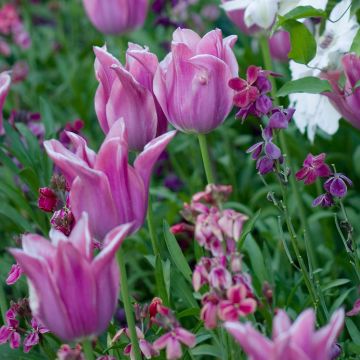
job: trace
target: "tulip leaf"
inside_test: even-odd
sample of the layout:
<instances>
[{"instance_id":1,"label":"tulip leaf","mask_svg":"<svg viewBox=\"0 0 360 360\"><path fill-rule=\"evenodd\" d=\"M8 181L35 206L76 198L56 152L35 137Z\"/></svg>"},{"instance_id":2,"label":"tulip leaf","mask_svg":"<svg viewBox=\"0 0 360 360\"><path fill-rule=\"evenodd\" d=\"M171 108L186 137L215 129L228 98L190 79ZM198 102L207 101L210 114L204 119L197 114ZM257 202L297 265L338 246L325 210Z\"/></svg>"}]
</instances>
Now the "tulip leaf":
<instances>
[{"instance_id":1,"label":"tulip leaf","mask_svg":"<svg viewBox=\"0 0 360 360\"><path fill-rule=\"evenodd\" d=\"M312 60L316 53L317 46L314 37L308 29L304 24L296 20L290 19L282 23L282 27L289 32L290 36L291 46L291 50L288 57L292 59L298 63L306 64Z\"/></svg>"},{"instance_id":2,"label":"tulip leaf","mask_svg":"<svg viewBox=\"0 0 360 360\"><path fill-rule=\"evenodd\" d=\"M258 218L261 212L261 209L259 209L251 219L246 222L242 231L238 244L238 247L240 250L248 234L250 234L253 229Z\"/></svg>"},{"instance_id":3,"label":"tulip leaf","mask_svg":"<svg viewBox=\"0 0 360 360\"><path fill-rule=\"evenodd\" d=\"M192 273L191 269L185 257L182 252L182 251L174 235L170 232L170 228L166 221L164 221L163 228L165 240L167 247L171 257L171 259L177 268L187 281L191 283Z\"/></svg>"},{"instance_id":4,"label":"tulip leaf","mask_svg":"<svg viewBox=\"0 0 360 360\"><path fill-rule=\"evenodd\" d=\"M221 358L222 357L222 353L219 347L212 345L206 344L202 344L204 345L200 345L191 350L190 351L193 356L208 356L217 358Z\"/></svg>"},{"instance_id":5,"label":"tulip leaf","mask_svg":"<svg viewBox=\"0 0 360 360\"><path fill-rule=\"evenodd\" d=\"M322 291L325 292L330 289L341 286L350 282L350 280L348 279L338 279L331 282L322 288Z\"/></svg>"},{"instance_id":6,"label":"tulip leaf","mask_svg":"<svg viewBox=\"0 0 360 360\"><path fill-rule=\"evenodd\" d=\"M356 55L360 56L360 30L358 30L356 36L355 36L350 49L350 52L352 52L356 53Z\"/></svg>"},{"instance_id":7,"label":"tulip leaf","mask_svg":"<svg viewBox=\"0 0 360 360\"><path fill-rule=\"evenodd\" d=\"M284 22L291 19L294 20L312 17L325 17L327 16L326 11L319 9L317 9L311 6L299 6L282 16L280 18L277 25L281 26L283 22Z\"/></svg>"},{"instance_id":8,"label":"tulip leaf","mask_svg":"<svg viewBox=\"0 0 360 360\"><path fill-rule=\"evenodd\" d=\"M323 80L316 77L306 77L296 80L290 81L285 84L278 90L277 95L280 96L286 96L293 93L309 93L316 94L330 91L332 90L331 86L327 80Z\"/></svg>"}]
</instances>

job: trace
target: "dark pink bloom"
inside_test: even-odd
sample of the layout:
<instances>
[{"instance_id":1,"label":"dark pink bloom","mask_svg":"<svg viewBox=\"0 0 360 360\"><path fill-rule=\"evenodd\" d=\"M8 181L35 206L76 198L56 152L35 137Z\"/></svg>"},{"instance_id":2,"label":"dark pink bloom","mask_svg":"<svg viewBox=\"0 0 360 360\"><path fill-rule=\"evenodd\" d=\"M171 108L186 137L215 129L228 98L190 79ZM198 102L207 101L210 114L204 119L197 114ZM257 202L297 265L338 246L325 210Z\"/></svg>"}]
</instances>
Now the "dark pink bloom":
<instances>
[{"instance_id":1,"label":"dark pink bloom","mask_svg":"<svg viewBox=\"0 0 360 360\"><path fill-rule=\"evenodd\" d=\"M88 213L92 230L95 236L99 239L103 238L108 232L118 225L128 222L134 222L134 232L142 225L147 211L148 195L150 179L153 167L158 158L167 145L175 135L174 131L165 134L151 141L137 157L133 166L128 164L128 151L127 134L124 123L121 119L114 123L97 154L88 148L84 139L76 134L68 133L75 149L74 153L65 148L60 142L55 140L45 141L44 146L49 155L60 169L71 186L70 199L71 210L77 221L85 210Z\"/></svg>"},{"instance_id":2,"label":"dark pink bloom","mask_svg":"<svg viewBox=\"0 0 360 360\"><path fill-rule=\"evenodd\" d=\"M283 311L279 311L275 317L273 323L273 330L272 339L268 339L252 327L251 323L229 322L224 323L227 330L241 346L247 355L253 360L266 360L270 359L275 360L333 360L335 342L341 331L344 323L344 311L341 309L337 310L330 319L330 323L317 331L315 329L315 315L313 310L309 309L300 314L296 321L292 324L287 314Z\"/></svg>"},{"instance_id":3,"label":"dark pink bloom","mask_svg":"<svg viewBox=\"0 0 360 360\"><path fill-rule=\"evenodd\" d=\"M72 212L68 207L64 207L64 208L54 212L53 216L52 216L50 221L53 228L59 231L60 231L67 236L70 234L75 224L75 221L74 216Z\"/></svg>"},{"instance_id":4,"label":"dark pink bloom","mask_svg":"<svg viewBox=\"0 0 360 360\"><path fill-rule=\"evenodd\" d=\"M64 130L62 130L59 136L59 141L64 145L70 145L71 143L71 139L67 136L67 132L71 132L76 134L81 135L81 130L83 129L84 125L84 121L80 119L77 119L72 122L68 122L65 126Z\"/></svg>"},{"instance_id":5,"label":"dark pink bloom","mask_svg":"<svg viewBox=\"0 0 360 360\"><path fill-rule=\"evenodd\" d=\"M219 305L219 316L222 320L227 321L237 321L240 317L244 317L252 313L256 310L257 304L256 300L252 296L244 285L239 284L233 286L227 290L227 300L222 300Z\"/></svg>"},{"instance_id":6,"label":"dark pink bloom","mask_svg":"<svg viewBox=\"0 0 360 360\"><path fill-rule=\"evenodd\" d=\"M297 180L303 180L306 185L314 183L318 177L326 177L330 176L331 172L330 168L325 162L326 154L322 153L314 156L310 152L307 156L303 163L303 167L295 174Z\"/></svg>"},{"instance_id":7,"label":"dark pink bloom","mask_svg":"<svg viewBox=\"0 0 360 360\"><path fill-rule=\"evenodd\" d=\"M348 177L343 174L339 173L335 173L324 183L324 187L326 191L330 193L332 196L341 198L345 196L347 192L347 186L352 186L352 182Z\"/></svg>"},{"instance_id":8,"label":"dark pink bloom","mask_svg":"<svg viewBox=\"0 0 360 360\"><path fill-rule=\"evenodd\" d=\"M12 68L12 79L13 83L17 83L21 82L26 79L29 73L29 66L27 62L26 61L22 61L20 60L15 63Z\"/></svg>"},{"instance_id":9,"label":"dark pink bloom","mask_svg":"<svg viewBox=\"0 0 360 360\"><path fill-rule=\"evenodd\" d=\"M6 57L7 57L11 55L11 49L9 45L5 40L0 37L0 54Z\"/></svg>"},{"instance_id":10,"label":"dark pink bloom","mask_svg":"<svg viewBox=\"0 0 360 360\"><path fill-rule=\"evenodd\" d=\"M39 190L38 207L42 210L46 212L53 212L55 209L58 201L56 193L50 188L44 187L46 188L40 188Z\"/></svg>"},{"instance_id":11,"label":"dark pink bloom","mask_svg":"<svg viewBox=\"0 0 360 360\"><path fill-rule=\"evenodd\" d=\"M127 32L143 25L147 14L148 4L148 0L137 0L136 2L132 0L106 0L106 4L103 0L83 0L83 4L90 20L95 27L101 32L105 34L120 34Z\"/></svg>"},{"instance_id":12,"label":"dark pink bloom","mask_svg":"<svg viewBox=\"0 0 360 360\"><path fill-rule=\"evenodd\" d=\"M16 312L11 309L9 309L6 313L5 319L6 321L6 325L3 325L0 329L0 344L5 344L3 343L9 342L11 348L14 349L19 348L21 339L20 335L18 332L19 321L16 318Z\"/></svg>"},{"instance_id":13,"label":"dark pink bloom","mask_svg":"<svg viewBox=\"0 0 360 360\"><path fill-rule=\"evenodd\" d=\"M355 316L359 314L360 312L360 298L356 300L354 304L352 309L345 314L348 316Z\"/></svg>"},{"instance_id":14,"label":"dark pink bloom","mask_svg":"<svg viewBox=\"0 0 360 360\"><path fill-rule=\"evenodd\" d=\"M0 73L0 135L3 135L5 132L3 126L3 113L2 115L4 103L9 91L11 82L11 78L8 72L2 72L4 73Z\"/></svg>"},{"instance_id":15,"label":"dark pink bloom","mask_svg":"<svg viewBox=\"0 0 360 360\"><path fill-rule=\"evenodd\" d=\"M208 283L209 277L209 272L211 268L212 264L211 259L203 257L196 266L193 272L192 279L192 281L193 287L196 292L200 290L200 289L204 284Z\"/></svg>"},{"instance_id":16,"label":"dark pink bloom","mask_svg":"<svg viewBox=\"0 0 360 360\"><path fill-rule=\"evenodd\" d=\"M27 353L31 350L31 348L39 343L40 337L39 335L45 334L45 333L49 332L49 330L41 325L35 318L32 318L31 323L32 329L31 333L26 336L24 340L24 352Z\"/></svg>"},{"instance_id":17,"label":"dark pink bloom","mask_svg":"<svg viewBox=\"0 0 360 360\"><path fill-rule=\"evenodd\" d=\"M13 266L12 264L10 271L6 280L6 284L8 285L12 285L17 282L20 277L22 274L22 270L19 264L14 264Z\"/></svg>"},{"instance_id":18,"label":"dark pink bloom","mask_svg":"<svg viewBox=\"0 0 360 360\"><path fill-rule=\"evenodd\" d=\"M99 85L95 97L95 108L101 128L106 135L114 123L120 118L124 119L128 135L128 141L130 150L141 151L149 141L166 132L168 123L166 118L157 100L154 95L153 84L154 75L158 67L158 59L156 55L150 52L148 48L144 48L135 44L129 43L126 53L126 65L124 66L104 48L94 47L94 51L96 56L95 67L96 76L99 82Z\"/></svg>"},{"instance_id":19,"label":"dark pink bloom","mask_svg":"<svg viewBox=\"0 0 360 360\"><path fill-rule=\"evenodd\" d=\"M234 93L228 86L229 79L238 76L238 64L232 49L237 39L236 35L223 39L221 30L217 29L209 32L202 38L196 33L191 30L178 28L173 34L173 39L171 47L171 53L160 63L154 79L154 92L169 122L177 129L189 133L208 133L222 124L232 109L232 100Z\"/></svg>"},{"instance_id":20,"label":"dark pink bloom","mask_svg":"<svg viewBox=\"0 0 360 360\"><path fill-rule=\"evenodd\" d=\"M166 356L167 360L175 360L181 358L182 354L181 344L183 344L190 348L195 347L196 339L195 335L184 329L180 327L176 327L176 328L169 332L165 334L155 341L153 345L154 349L159 350L166 348Z\"/></svg>"},{"instance_id":21,"label":"dark pink bloom","mask_svg":"<svg viewBox=\"0 0 360 360\"><path fill-rule=\"evenodd\" d=\"M10 251L20 265L30 281L30 305L33 315L52 332L62 339L70 341L101 334L107 327L115 311L119 292L119 273L115 255L133 225L127 224L117 227L107 234L104 240L104 249L93 259L92 237L87 214L83 213L69 237L58 231L54 230L50 232L51 242L36 234L23 235L22 242L23 249L11 249Z\"/></svg>"}]
</instances>

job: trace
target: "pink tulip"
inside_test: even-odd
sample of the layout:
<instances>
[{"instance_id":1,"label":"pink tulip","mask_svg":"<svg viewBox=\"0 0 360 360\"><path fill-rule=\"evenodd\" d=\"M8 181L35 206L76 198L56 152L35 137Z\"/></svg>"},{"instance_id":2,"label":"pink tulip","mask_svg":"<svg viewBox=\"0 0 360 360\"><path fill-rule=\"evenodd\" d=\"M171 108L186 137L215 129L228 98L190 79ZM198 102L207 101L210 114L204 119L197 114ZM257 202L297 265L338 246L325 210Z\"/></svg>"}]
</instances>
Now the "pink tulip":
<instances>
[{"instance_id":1,"label":"pink tulip","mask_svg":"<svg viewBox=\"0 0 360 360\"><path fill-rule=\"evenodd\" d=\"M138 45L130 43L126 55L126 63L125 67L104 48L95 47L94 50L96 56L95 67L96 76L99 82L99 85L95 97L95 107L101 128L107 135L112 124L121 117L124 118L128 134L129 148L133 150L141 151L147 143L157 136L163 134L167 128L167 121L165 116L153 93L153 79L158 66L158 60L156 55Z\"/></svg>"},{"instance_id":2,"label":"pink tulip","mask_svg":"<svg viewBox=\"0 0 360 360\"><path fill-rule=\"evenodd\" d=\"M281 311L274 317L272 341L265 337L252 327L251 323L229 322L225 322L225 327L230 334L238 341L246 354L253 360L301 360L332 360L332 355L333 347L338 336L343 326L344 320L344 312L341 308L335 312L331 318L330 323L317 331L315 331L315 315L313 310L309 309L302 313L292 325L289 318L285 311Z\"/></svg>"},{"instance_id":3,"label":"pink tulip","mask_svg":"<svg viewBox=\"0 0 360 360\"><path fill-rule=\"evenodd\" d=\"M283 30L279 30L274 33L269 39L269 45L272 58L273 58L280 61L284 61L284 62L289 60L288 55L291 50L290 34L286 31Z\"/></svg>"},{"instance_id":4,"label":"pink tulip","mask_svg":"<svg viewBox=\"0 0 360 360\"><path fill-rule=\"evenodd\" d=\"M83 4L90 20L95 27L101 32L105 34L120 34L134 29L143 25L147 14L148 0L101 0L83 0Z\"/></svg>"},{"instance_id":5,"label":"pink tulip","mask_svg":"<svg viewBox=\"0 0 360 360\"><path fill-rule=\"evenodd\" d=\"M100 239L104 237L106 233L118 225L129 222L134 222L133 230L138 229L143 223L147 209L149 185L152 168L160 155L175 134L174 130L152 140L138 156L132 167L128 163L128 148L127 135L124 122L120 119L113 124L98 153L97 154L88 148L84 139L80 136L70 132L66 133L73 143L74 153L68 150L57 140L44 141L44 145L48 154L62 171L67 181L71 185L70 196L70 206L76 221L84 211L88 212L92 230L95 236Z\"/></svg>"},{"instance_id":6,"label":"pink tulip","mask_svg":"<svg viewBox=\"0 0 360 360\"><path fill-rule=\"evenodd\" d=\"M28 234L23 236L22 241L23 249L10 249L11 253L18 262L29 279L30 293L30 305L33 315L46 327L61 338L68 341L98 335L106 329L116 308L119 289L119 274L115 257L115 253L131 229L131 224L122 225L112 230L104 239L104 248L97 257L93 258L92 247L92 236L89 226L88 214L84 213L68 238L60 231L52 230L50 234L51 242L36 234Z\"/></svg>"},{"instance_id":7,"label":"pink tulip","mask_svg":"<svg viewBox=\"0 0 360 360\"><path fill-rule=\"evenodd\" d=\"M169 122L176 128L182 131L192 133L208 133L217 127L225 120L232 108L233 90L228 87L229 80L238 75L238 65L232 49L236 41L237 36L230 36L223 39L221 30L217 29L208 33L202 38L196 33L191 30L178 28L173 34L172 49L170 54L160 63L154 79L154 92Z\"/></svg>"},{"instance_id":8,"label":"pink tulip","mask_svg":"<svg viewBox=\"0 0 360 360\"><path fill-rule=\"evenodd\" d=\"M249 27L245 24L244 17L245 10L243 9L237 9L239 10L226 11L226 13L230 20L244 33L248 35L251 35L257 32L261 31L261 28L256 25L251 25L253 26ZM222 3L224 3L228 1L229 0L221 0Z\"/></svg>"},{"instance_id":9,"label":"pink tulip","mask_svg":"<svg viewBox=\"0 0 360 360\"><path fill-rule=\"evenodd\" d=\"M337 71L322 73L322 77L328 80L332 86L333 91L325 94L334 106L346 120L350 122L356 128L360 129L360 89L357 84L360 79L360 57L353 53L344 55L342 59L343 70L346 80L345 85L342 89L340 82L342 71Z\"/></svg>"},{"instance_id":10,"label":"pink tulip","mask_svg":"<svg viewBox=\"0 0 360 360\"><path fill-rule=\"evenodd\" d=\"M2 114L4 103L10 88L11 79L10 75L6 72L2 72L4 73L0 73L0 135L4 135L5 131L3 127L3 116Z\"/></svg>"}]
</instances>

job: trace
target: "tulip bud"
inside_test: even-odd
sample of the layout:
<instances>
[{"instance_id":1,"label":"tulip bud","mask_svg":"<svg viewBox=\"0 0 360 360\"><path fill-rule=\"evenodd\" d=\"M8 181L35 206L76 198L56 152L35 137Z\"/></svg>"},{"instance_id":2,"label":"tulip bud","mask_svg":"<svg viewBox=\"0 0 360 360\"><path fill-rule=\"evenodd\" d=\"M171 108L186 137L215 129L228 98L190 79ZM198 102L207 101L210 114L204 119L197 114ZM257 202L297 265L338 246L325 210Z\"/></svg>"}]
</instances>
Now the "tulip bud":
<instances>
[{"instance_id":1,"label":"tulip bud","mask_svg":"<svg viewBox=\"0 0 360 360\"><path fill-rule=\"evenodd\" d=\"M134 29L143 25L147 14L148 0L101 0L83 0L83 4L90 20L95 27L101 32L105 34L120 34Z\"/></svg>"}]
</instances>

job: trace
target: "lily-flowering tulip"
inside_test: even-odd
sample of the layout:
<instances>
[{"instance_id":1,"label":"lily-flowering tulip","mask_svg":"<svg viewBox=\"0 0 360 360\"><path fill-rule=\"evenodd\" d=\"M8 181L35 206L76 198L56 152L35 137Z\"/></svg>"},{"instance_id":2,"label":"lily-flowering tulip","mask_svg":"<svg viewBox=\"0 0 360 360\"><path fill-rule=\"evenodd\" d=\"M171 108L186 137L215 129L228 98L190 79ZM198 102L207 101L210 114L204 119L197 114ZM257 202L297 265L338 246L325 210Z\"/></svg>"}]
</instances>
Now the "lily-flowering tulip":
<instances>
[{"instance_id":1,"label":"lily-flowering tulip","mask_svg":"<svg viewBox=\"0 0 360 360\"><path fill-rule=\"evenodd\" d=\"M223 39L221 30L217 29L209 32L202 38L196 33L191 30L178 28L174 33L170 54L160 63L154 79L154 92L168 120L175 128L188 133L208 133L220 125L228 115L232 108L233 90L228 87L229 80L238 75L238 65L232 49L236 41L237 36L230 36Z\"/></svg>"},{"instance_id":2,"label":"lily-flowering tulip","mask_svg":"<svg viewBox=\"0 0 360 360\"><path fill-rule=\"evenodd\" d=\"M5 132L3 126L3 117L2 112L5 101L6 98L10 88L11 79L9 74L6 72L2 72L4 73L0 73L0 135L4 134Z\"/></svg>"},{"instance_id":3,"label":"lily-flowering tulip","mask_svg":"<svg viewBox=\"0 0 360 360\"><path fill-rule=\"evenodd\" d=\"M90 230L88 215L84 213L69 237L56 230L50 232L51 242L36 234L23 235L22 242L23 249L10 249L11 253L19 263L29 280L30 294L30 306L33 314L44 326L64 340L70 341L98 335L106 329L116 308L119 289L119 274L115 256L117 250L131 229L131 224L124 224L112 230L104 239L104 246L100 254L93 258L92 247L92 234Z\"/></svg>"},{"instance_id":4,"label":"lily-flowering tulip","mask_svg":"<svg viewBox=\"0 0 360 360\"><path fill-rule=\"evenodd\" d=\"M230 334L236 339L249 357L253 360L281 360L285 359L290 360L333 360L333 347L336 346L335 342L343 326L344 320L344 311L341 309L337 310L332 316L329 324L315 332L315 315L313 310L309 309L302 313L292 325L289 318L285 311L281 311L274 317L272 341L265 337L260 333L254 329L250 323L230 322L225 322L225 327Z\"/></svg>"},{"instance_id":5,"label":"lily-flowering tulip","mask_svg":"<svg viewBox=\"0 0 360 360\"><path fill-rule=\"evenodd\" d=\"M323 77L329 80L330 83L334 91L326 93L326 95L334 106L344 118L357 128L360 129L360 90L357 84L360 79L360 57L353 53L344 55L342 59L343 72L339 70L322 74ZM344 87L339 84L343 73L346 79Z\"/></svg>"},{"instance_id":6,"label":"lily-flowering tulip","mask_svg":"<svg viewBox=\"0 0 360 360\"><path fill-rule=\"evenodd\" d=\"M148 0L105 0L83 0L83 4L90 20L95 27L101 32L105 34L120 34L134 29L143 25L147 14L148 4Z\"/></svg>"},{"instance_id":7,"label":"lily-flowering tulip","mask_svg":"<svg viewBox=\"0 0 360 360\"><path fill-rule=\"evenodd\" d=\"M70 204L75 220L79 219L84 211L88 212L92 231L97 238L101 239L113 228L123 223L134 222L133 230L138 229L143 223L147 209L149 185L152 168L160 155L175 134L174 130L152 140L138 156L132 166L128 164L128 145L126 129L123 120L119 118L112 126L97 154L88 148L84 139L79 135L69 132L67 134L73 143L74 153L65 148L58 140L52 140L44 142L46 151L63 173L67 181L71 185L70 196Z\"/></svg>"},{"instance_id":8,"label":"lily-flowering tulip","mask_svg":"<svg viewBox=\"0 0 360 360\"><path fill-rule=\"evenodd\" d=\"M128 134L128 141L130 150L134 150L141 151L147 143L157 136L163 134L167 128L167 120L162 110L153 93L153 79L158 66L158 60L156 55L138 45L130 43L126 55L126 64L124 67L117 59L107 52L106 47L100 48L95 46L94 51L96 56L95 67L96 76L99 82L99 85L95 97L95 108L101 128L106 135L113 123L121 117L123 117L125 122Z\"/></svg>"}]
</instances>

